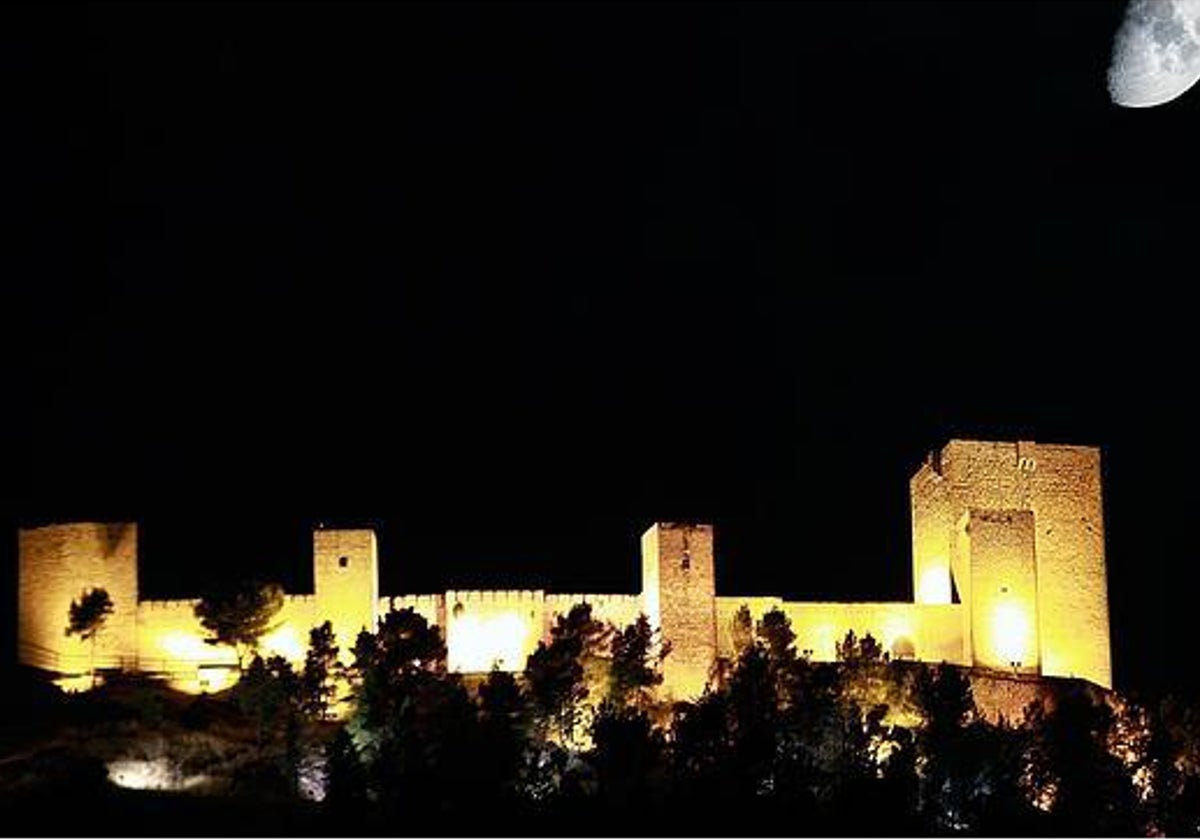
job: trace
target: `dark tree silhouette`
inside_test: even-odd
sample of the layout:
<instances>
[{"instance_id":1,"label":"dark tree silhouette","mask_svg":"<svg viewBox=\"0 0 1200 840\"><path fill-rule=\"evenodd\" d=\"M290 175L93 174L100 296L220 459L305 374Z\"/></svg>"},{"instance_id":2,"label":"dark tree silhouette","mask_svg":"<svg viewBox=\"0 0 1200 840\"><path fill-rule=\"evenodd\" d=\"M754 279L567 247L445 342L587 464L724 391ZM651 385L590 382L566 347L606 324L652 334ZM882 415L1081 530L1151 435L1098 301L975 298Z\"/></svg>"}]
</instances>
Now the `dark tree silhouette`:
<instances>
[{"instance_id":1,"label":"dark tree silhouette","mask_svg":"<svg viewBox=\"0 0 1200 840\"><path fill-rule=\"evenodd\" d=\"M1035 718L1039 724L1034 732L1037 772L1050 783L1043 786L1053 792L1050 800L1057 833L1077 834L1126 835L1136 833L1136 797L1129 777L1118 759L1108 751L1108 741L1113 725L1113 712L1107 704L1094 698L1084 684L1067 684L1058 694L1053 710Z\"/></svg>"},{"instance_id":2,"label":"dark tree silhouette","mask_svg":"<svg viewBox=\"0 0 1200 840\"><path fill-rule=\"evenodd\" d=\"M970 682L961 669L947 664L932 668L922 668L918 674L915 689L915 701L923 721L918 733L918 743L923 781L920 805L934 823L944 828L963 827L963 804L970 794L965 788L970 782L962 768L965 729L977 714Z\"/></svg>"},{"instance_id":3,"label":"dark tree silhouette","mask_svg":"<svg viewBox=\"0 0 1200 840\"><path fill-rule=\"evenodd\" d=\"M234 697L243 710L254 720L260 751L284 725L291 707L299 704L299 679L288 661L278 655L265 659L255 654L234 688Z\"/></svg>"},{"instance_id":4,"label":"dark tree silhouette","mask_svg":"<svg viewBox=\"0 0 1200 840\"><path fill-rule=\"evenodd\" d=\"M757 643L748 647L739 660L729 684L729 725L731 738L730 763L735 786L745 797L773 789L779 708L776 697L775 682L767 652L763 646Z\"/></svg>"},{"instance_id":5,"label":"dark tree silhouette","mask_svg":"<svg viewBox=\"0 0 1200 840\"><path fill-rule=\"evenodd\" d=\"M765 652L771 679L775 689L776 704L784 710L790 707L795 691L792 683L796 679L798 662L794 645L796 636L785 613L778 609L772 609L765 614L757 626L757 637Z\"/></svg>"},{"instance_id":6,"label":"dark tree silhouette","mask_svg":"<svg viewBox=\"0 0 1200 840\"><path fill-rule=\"evenodd\" d=\"M231 588L213 592L200 599L193 611L208 634L205 642L233 646L240 670L244 669L245 656L256 651L260 638L274 629L276 619L283 606L284 594L282 587L273 583L247 582Z\"/></svg>"},{"instance_id":7,"label":"dark tree silhouette","mask_svg":"<svg viewBox=\"0 0 1200 840\"><path fill-rule=\"evenodd\" d=\"M494 799L509 800L515 797L523 758L530 745L532 734L532 725L527 701L513 675L494 669L478 690L479 710L480 748L477 758L485 794Z\"/></svg>"},{"instance_id":8,"label":"dark tree silhouette","mask_svg":"<svg viewBox=\"0 0 1200 840\"><path fill-rule=\"evenodd\" d=\"M762 642L771 661L783 665L789 665L795 658L794 644L796 637L789 620L784 612L776 608L765 613L762 620L757 624L757 639Z\"/></svg>"},{"instance_id":9,"label":"dark tree silhouette","mask_svg":"<svg viewBox=\"0 0 1200 840\"><path fill-rule=\"evenodd\" d=\"M1146 717L1148 735L1141 767L1146 774L1148 793L1145 805L1147 821L1152 833L1164 833L1168 836L1197 833L1200 826L1200 787L1197 783L1196 747L1200 742L1200 717L1195 706L1170 695L1148 707Z\"/></svg>"},{"instance_id":10,"label":"dark tree silhouette","mask_svg":"<svg viewBox=\"0 0 1200 840\"><path fill-rule=\"evenodd\" d=\"M592 723L593 748L591 760L595 770L598 795L605 809L616 808L621 815L636 812L649 806L655 789L661 789L665 768L665 742L661 732L655 728L648 713L638 707L624 707L605 701Z\"/></svg>"},{"instance_id":11,"label":"dark tree silhouette","mask_svg":"<svg viewBox=\"0 0 1200 840\"><path fill-rule=\"evenodd\" d=\"M325 754L327 771L326 802L327 806L340 816L354 813L366 803L366 776L356 748L350 735L344 727L340 726L326 747Z\"/></svg>"},{"instance_id":12,"label":"dark tree silhouette","mask_svg":"<svg viewBox=\"0 0 1200 840\"><path fill-rule=\"evenodd\" d=\"M662 683L661 662L669 653L669 645L662 645L658 651L654 650L654 632L646 615L639 615L635 622L621 631L613 633L611 643L611 657L608 699L619 708L628 705L645 710L653 701L653 689Z\"/></svg>"},{"instance_id":13,"label":"dark tree silhouette","mask_svg":"<svg viewBox=\"0 0 1200 840\"><path fill-rule=\"evenodd\" d=\"M550 643L541 642L527 660L525 676L540 736L544 738L570 744L575 741L581 719L582 704L589 694L588 671L599 663L608 632L604 625L592 618L590 604L577 604L565 615L559 617L551 631Z\"/></svg>"},{"instance_id":14,"label":"dark tree silhouette","mask_svg":"<svg viewBox=\"0 0 1200 840\"><path fill-rule=\"evenodd\" d=\"M339 674L338 650L331 622L327 621L310 631L308 648L300 681L301 705L306 715L317 720L327 720L337 693L336 680Z\"/></svg>"},{"instance_id":15,"label":"dark tree silhouette","mask_svg":"<svg viewBox=\"0 0 1200 840\"><path fill-rule=\"evenodd\" d=\"M78 635L84 641L90 643L90 659L89 668L92 688L95 688L95 649L97 638L114 608L111 598L104 588L93 588L82 593L80 599L71 603L68 613L68 624L65 631L67 636Z\"/></svg>"},{"instance_id":16,"label":"dark tree silhouette","mask_svg":"<svg viewBox=\"0 0 1200 840\"><path fill-rule=\"evenodd\" d=\"M394 728L405 705L411 703L416 690L423 682L446 674L446 647L439 630L410 608L389 612L380 622L376 632L361 631L355 644L351 672L356 704L354 713L369 729L385 733Z\"/></svg>"}]
</instances>

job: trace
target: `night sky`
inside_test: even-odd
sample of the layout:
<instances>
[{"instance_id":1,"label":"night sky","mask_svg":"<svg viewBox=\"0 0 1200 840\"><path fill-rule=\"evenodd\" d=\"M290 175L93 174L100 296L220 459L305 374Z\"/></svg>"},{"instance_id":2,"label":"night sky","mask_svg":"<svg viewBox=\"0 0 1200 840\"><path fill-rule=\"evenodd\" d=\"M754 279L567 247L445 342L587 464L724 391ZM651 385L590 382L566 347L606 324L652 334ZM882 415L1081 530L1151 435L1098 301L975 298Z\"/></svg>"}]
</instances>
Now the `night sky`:
<instances>
[{"instance_id":1,"label":"night sky","mask_svg":"<svg viewBox=\"0 0 1200 840\"><path fill-rule=\"evenodd\" d=\"M384 593L495 587L637 592L639 535L654 519L711 521L717 528L718 592L812 599L910 599L908 479L928 451L957 436L1103 445L1115 672L1119 686L1196 688L1191 569L1198 559L1193 488L1200 476L1192 299L1200 254L1200 89L1162 108L1132 111L1110 105L1104 76L1123 3L944 5L841 3L826 5L165 5L10 8L0 12L0 271L0 510L9 616L17 526L80 518L140 521L143 596L184 596L252 572L300 590L311 586L309 529L318 522L379 530Z\"/></svg>"}]
</instances>

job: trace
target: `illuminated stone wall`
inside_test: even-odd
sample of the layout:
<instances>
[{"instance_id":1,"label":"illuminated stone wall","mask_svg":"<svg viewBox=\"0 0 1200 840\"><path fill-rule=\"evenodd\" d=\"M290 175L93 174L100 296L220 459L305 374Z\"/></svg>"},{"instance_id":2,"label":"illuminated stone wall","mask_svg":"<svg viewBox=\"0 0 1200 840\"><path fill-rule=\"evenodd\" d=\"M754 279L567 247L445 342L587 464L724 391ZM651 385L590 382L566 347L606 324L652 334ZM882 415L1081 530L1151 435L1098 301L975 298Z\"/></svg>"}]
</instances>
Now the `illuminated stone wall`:
<instances>
[{"instance_id":1,"label":"illuminated stone wall","mask_svg":"<svg viewBox=\"0 0 1200 840\"><path fill-rule=\"evenodd\" d=\"M136 630L138 595L137 564L137 526L130 523L74 523L19 530L18 576L18 654L19 662L63 674L81 674L91 670L92 647L75 636L66 637L70 606L86 589L104 588L115 606L95 644L95 663L98 668L132 667L137 635Z\"/></svg>"},{"instance_id":2,"label":"illuminated stone wall","mask_svg":"<svg viewBox=\"0 0 1200 840\"><path fill-rule=\"evenodd\" d=\"M986 719L996 724L1003 717L1008 723L1018 723L1023 719L1026 706L1040 699L1049 711L1055 704L1057 684L1055 680L993 671L976 670L971 672L970 679L972 694L978 712Z\"/></svg>"},{"instance_id":3,"label":"illuminated stone wall","mask_svg":"<svg viewBox=\"0 0 1200 840\"><path fill-rule=\"evenodd\" d=\"M656 523L642 536L643 604L652 626L661 630L661 640L671 646L663 666L663 689L669 696L681 699L699 696L708 681L717 653L715 579L712 525Z\"/></svg>"},{"instance_id":4,"label":"illuminated stone wall","mask_svg":"<svg viewBox=\"0 0 1200 840\"><path fill-rule=\"evenodd\" d=\"M1101 492L1100 452L1096 448L1037 445L1033 481L1035 493L1037 572L1042 673L1053 676L1080 677L1108 688L1112 687L1103 508Z\"/></svg>"},{"instance_id":5,"label":"illuminated stone wall","mask_svg":"<svg viewBox=\"0 0 1200 840\"><path fill-rule=\"evenodd\" d=\"M198 599L142 601L138 607L138 644L137 653L139 669L168 677L173 684L184 684L196 678L198 668L204 666L237 668L236 654L232 648L207 644L204 640L207 635L193 611Z\"/></svg>"},{"instance_id":6,"label":"illuminated stone wall","mask_svg":"<svg viewBox=\"0 0 1200 840\"><path fill-rule=\"evenodd\" d=\"M903 602L874 602L858 603L836 602L791 602L771 597L717 597L719 655L730 658L734 653L732 629L736 613L743 604L748 607L756 627L766 612L778 608L787 616L796 635L795 646L797 652L819 662L836 661L836 643L842 641L851 629L859 639L869 633L893 657L934 662L964 663L961 629L963 607L956 605L922 605Z\"/></svg>"},{"instance_id":7,"label":"illuminated stone wall","mask_svg":"<svg viewBox=\"0 0 1200 840\"><path fill-rule=\"evenodd\" d=\"M393 610L411 609L426 620L429 625L441 628L446 628L445 601L445 594L433 594L429 595L408 595L386 596L380 599L379 608L380 617Z\"/></svg>"},{"instance_id":8,"label":"illuminated stone wall","mask_svg":"<svg viewBox=\"0 0 1200 840\"><path fill-rule=\"evenodd\" d=\"M643 609L640 595L614 594L549 594L545 594L546 623L547 632L559 616L566 615L575 604L588 604L592 609L592 617L599 621L608 623L617 628L624 628L635 621Z\"/></svg>"},{"instance_id":9,"label":"illuminated stone wall","mask_svg":"<svg viewBox=\"0 0 1200 840\"><path fill-rule=\"evenodd\" d=\"M744 605L748 608L755 627L765 614L773 609L782 609L784 601L780 598L771 596L719 597L715 598L717 651L719 656L731 658L736 654L733 633L734 620L739 609Z\"/></svg>"},{"instance_id":10,"label":"illuminated stone wall","mask_svg":"<svg viewBox=\"0 0 1200 840\"><path fill-rule=\"evenodd\" d=\"M489 671L495 668L509 672L522 670L528 657L545 635L544 593L540 591L518 590L514 591L448 591L445 596L446 614L445 636L447 647L447 667L453 671L472 673Z\"/></svg>"},{"instance_id":11,"label":"illuminated stone wall","mask_svg":"<svg viewBox=\"0 0 1200 840\"><path fill-rule=\"evenodd\" d=\"M205 640L207 634L193 612L198 599L142 601L138 606L137 669L161 676L177 689L192 692L219 690L236 680L237 659L235 650L230 646L208 644ZM259 653L265 657L281 655L298 668L302 667L311 629L324 620L313 595L288 595L271 631L260 640Z\"/></svg>"},{"instance_id":12,"label":"illuminated stone wall","mask_svg":"<svg viewBox=\"0 0 1200 840\"><path fill-rule=\"evenodd\" d=\"M640 595L583 593L575 594L549 594L541 590L451 590L440 594L384 596L379 602L380 616L390 610L412 609L429 623L443 629L447 647L448 669L468 673L490 671L493 666L509 672L523 670L527 658L540 641L549 641L552 624L577 604L590 604L594 619L622 628L635 621L641 610L642 601Z\"/></svg>"},{"instance_id":13,"label":"illuminated stone wall","mask_svg":"<svg viewBox=\"0 0 1200 840\"><path fill-rule=\"evenodd\" d=\"M835 659L835 644L849 630L874 636L894 656L1006 669L1085 678L1106 687L1111 685L1099 450L1088 447L1019 443L952 441L925 462L911 480L914 602L910 603L789 603L775 597L716 597L713 528L708 525L656 523L642 537L642 590L640 594L548 594L540 590L456 591L426 595L379 596L376 537L370 530L317 530L313 536L314 594L287 596L278 628L261 642L264 654L278 653L300 665L311 628L330 619L344 659L348 660L357 635L390 609L412 608L445 633L450 669L458 671L519 670L555 621L577 603L591 603L595 618L623 628L644 612L672 649L664 664L664 693L675 698L694 697L703 690L717 655L732 655L732 617L744 602L757 623L769 609L782 608L794 626L797 650L821 662ZM136 525L80 523L22 530L19 535L19 660L59 674L81 674L89 668L90 650L64 634L70 601L90 586L108 589L116 608L97 646L97 666L158 672L187 690L215 690L235 662L233 652L205 644L192 600L138 602Z\"/></svg>"},{"instance_id":14,"label":"illuminated stone wall","mask_svg":"<svg viewBox=\"0 0 1200 840\"><path fill-rule=\"evenodd\" d=\"M969 582L973 664L1018 672L1039 673L1038 616L1034 520L1032 511L971 510L964 518L957 546L964 556Z\"/></svg>"},{"instance_id":15,"label":"illuminated stone wall","mask_svg":"<svg viewBox=\"0 0 1200 840\"><path fill-rule=\"evenodd\" d=\"M1080 677L1111 688L1111 670L1099 450L1095 447L1009 442L953 441L927 460L910 481L913 518L914 584L918 600L939 587L931 583L939 569L949 567L961 601L973 607L965 613L964 639L973 661L986 662L991 654L984 652L982 661L972 634L977 604L972 604L970 554L963 540L963 524L970 511L1029 511L1033 517L1036 601L1025 608L1037 614L1037 657L1043 675ZM1013 562L1026 565L1022 548Z\"/></svg>"},{"instance_id":16,"label":"illuminated stone wall","mask_svg":"<svg viewBox=\"0 0 1200 840\"><path fill-rule=\"evenodd\" d=\"M910 603L891 603L785 602L783 608L797 637L796 648L816 661L836 661L836 645L852 630L859 639L868 633L879 642L885 652L896 658L938 662L963 663L961 607L953 605L918 605Z\"/></svg>"}]
</instances>

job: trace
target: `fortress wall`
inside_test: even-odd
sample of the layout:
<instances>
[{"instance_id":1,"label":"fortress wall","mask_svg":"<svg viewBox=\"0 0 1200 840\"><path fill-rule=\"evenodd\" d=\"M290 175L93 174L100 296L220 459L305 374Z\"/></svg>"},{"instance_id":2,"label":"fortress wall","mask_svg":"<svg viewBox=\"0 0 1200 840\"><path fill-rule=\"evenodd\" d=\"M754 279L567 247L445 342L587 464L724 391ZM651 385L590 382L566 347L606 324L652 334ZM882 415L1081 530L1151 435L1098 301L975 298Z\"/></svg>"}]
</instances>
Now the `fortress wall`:
<instances>
[{"instance_id":1,"label":"fortress wall","mask_svg":"<svg viewBox=\"0 0 1200 840\"><path fill-rule=\"evenodd\" d=\"M546 594L547 630L559 616L567 614L574 605L586 603L591 606L593 619L610 624L618 629L623 629L634 622L643 611L642 599L640 595L624 594L562 594Z\"/></svg>"},{"instance_id":2,"label":"fortress wall","mask_svg":"<svg viewBox=\"0 0 1200 840\"><path fill-rule=\"evenodd\" d=\"M968 610L960 604L919 604L913 606L916 653L916 658L921 661L933 663L943 662L960 665L968 665L968 655L963 630Z\"/></svg>"},{"instance_id":3,"label":"fortress wall","mask_svg":"<svg viewBox=\"0 0 1200 840\"><path fill-rule=\"evenodd\" d=\"M837 661L836 645L852 630L859 639L870 633L892 657L927 661L962 661L961 640L962 607L955 605L920 605L900 602L860 603L816 602L784 602L782 607L796 634L796 649L816 661Z\"/></svg>"},{"instance_id":4,"label":"fortress wall","mask_svg":"<svg viewBox=\"0 0 1200 840\"><path fill-rule=\"evenodd\" d=\"M308 648L310 631L328 618L322 611L320 601L313 595L287 595L275 623L275 629L265 635L260 641L260 654L265 657L276 655L282 656L298 669L302 668Z\"/></svg>"},{"instance_id":5,"label":"fortress wall","mask_svg":"<svg viewBox=\"0 0 1200 840\"><path fill-rule=\"evenodd\" d=\"M197 668L202 665L220 665L237 667L236 653L230 647L207 644L204 640L208 635L193 612L198 599L142 601L138 606L138 665L141 670L161 674L180 674L182 679L193 677Z\"/></svg>"},{"instance_id":6,"label":"fortress wall","mask_svg":"<svg viewBox=\"0 0 1200 840\"><path fill-rule=\"evenodd\" d=\"M207 634L193 610L200 599L174 600L144 601L138 605L137 666L139 670L165 676L173 688L190 693L220 690L236 681L237 656L233 647L207 644ZM276 620L276 627L259 641L259 654L265 657L281 655L297 668L301 668L307 651L309 630L321 622L314 595L288 595Z\"/></svg>"},{"instance_id":7,"label":"fortress wall","mask_svg":"<svg viewBox=\"0 0 1200 840\"><path fill-rule=\"evenodd\" d=\"M376 536L370 530L318 530L313 535L314 595L288 596L279 627L263 640L263 652L302 662L309 629L328 618L346 659L361 628L374 629L380 613L410 607L444 631L452 670L519 669L555 620L580 601L592 605L594 617L623 628L643 612L673 650L663 666L666 695L682 699L702 691L717 653L732 654L731 619L744 602L757 623L770 608L784 609L797 635L797 648L822 661L835 659L835 644L849 630L872 634L895 655L996 667L1017 661L1046 675L1075 676L1109 687L1111 676L1099 449L1089 447L952 440L926 461L911 479L914 603L798 603L772 597L716 598L713 531L710 525L655 523L642 537L642 592L638 594L554 594L537 591L452 591L444 594L379 597ZM74 523L19 531L19 661L72 676L90 667L90 647L65 635L69 605L86 588L105 587L116 607L97 643L96 665L171 672L228 666L233 654L205 644L190 601L138 602L135 524ZM1028 656L1001 649L1011 634L998 631L997 615L1029 626Z\"/></svg>"},{"instance_id":8,"label":"fortress wall","mask_svg":"<svg viewBox=\"0 0 1200 840\"><path fill-rule=\"evenodd\" d=\"M997 723L1001 717L1014 725L1023 719L1025 708L1034 701L1041 700L1048 709L1052 709L1060 686L1056 681L974 669L969 675L973 696L978 712L990 722Z\"/></svg>"},{"instance_id":9,"label":"fortress wall","mask_svg":"<svg viewBox=\"0 0 1200 840\"><path fill-rule=\"evenodd\" d=\"M412 595L386 596L380 599L379 608L380 617L393 610L411 609L426 620L430 626L438 626L444 632L446 628L445 613L445 597L442 593L431 595Z\"/></svg>"},{"instance_id":10,"label":"fortress wall","mask_svg":"<svg viewBox=\"0 0 1200 840\"><path fill-rule=\"evenodd\" d=\"M717 619L717 656L732 658L737 655L734 646L733 627L735 615L743 605L748 607L755 627L765 614L773 609L783 609L783 599L772 596L748 596L744 597L715 597L715 604Z\"/></svg>"},{"instance_id":11,"label":"fortress wall","mask_svg":"<svg viewBox=\"0 0 1200 840\"><path fill-rule=\"evenodd\" d=\"M18 538L18 658L21 663L65 674L79 674L90 671L93 660L92 644L66 635L71 602L78 600L86 589L104 588L115 606L96 639L94 661L97 668L132 667L136 651L136 619L138 599L137 560L137 527L133 523L74 523L19 530Z\"/></svg>"},{"instance_id":12,"label":"fortress wall","mask_svg":"<svg viewBox=\"0 0 1200 840\"><path fill-rule=\"evenodd\" d=\"M523 670L527 658L543 637L545 623L543 591L537 590L484 591L449 591L445 593L446 639L449 671L472 673L488 672L494 668L511 672Z\"/></svg>"}]
</instances>

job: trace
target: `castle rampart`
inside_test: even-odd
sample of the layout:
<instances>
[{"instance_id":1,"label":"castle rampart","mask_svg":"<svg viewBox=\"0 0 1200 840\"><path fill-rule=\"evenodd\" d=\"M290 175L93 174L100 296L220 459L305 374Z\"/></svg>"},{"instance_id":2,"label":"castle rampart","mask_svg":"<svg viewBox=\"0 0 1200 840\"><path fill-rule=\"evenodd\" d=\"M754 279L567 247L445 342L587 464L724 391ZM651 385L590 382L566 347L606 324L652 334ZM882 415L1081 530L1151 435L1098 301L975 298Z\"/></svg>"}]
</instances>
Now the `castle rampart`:
<instances>
[{"instance_id":1,"label":"castle rampart","mask_svg":"<svg viewBox=\"0 0 1200 840\"><path fill-rule=\"evenodd\" d=\"M798 651L817 661L831 661L847 631L875 637L892 657L970 665L1012 678L1043 675L1076 676L1111 687L1099 450L1090 447L954 440L928 458L911 479L914 601L910 602L793 602L770 596L717 596L713 528L701 523L655 523L642 537L642 591L638 594L553 594L538 590L449 590L443 593L383 596L378 593L378 548L373 531L317 529L313 536L314 593L287 595L276 628L261 641L261 650L302 664L310 629L327 620L333 625L343 659L349 659L357 634L390 610L410 608L445 631L449 667L454 671L518 670L557 620L579 602L591 604L594 617L622 628L644 613L671 649L664 663L664 693L678 699L697 695L704 687L718 658L734 655L732 621L744 603L756 624L770 609L782 609L791 621ZM162 675L186 691L216 690L237 670L234 651L207 643L194 611L196 600L139 601L137 585L137 527L132 524L74 523L19 531L19 659L24 663L71 679L91 668L139 670ZM96 643L96 653L64 633L70 601L94 586L107 589L116 608Z\"/></svg>"}]
</instances>

